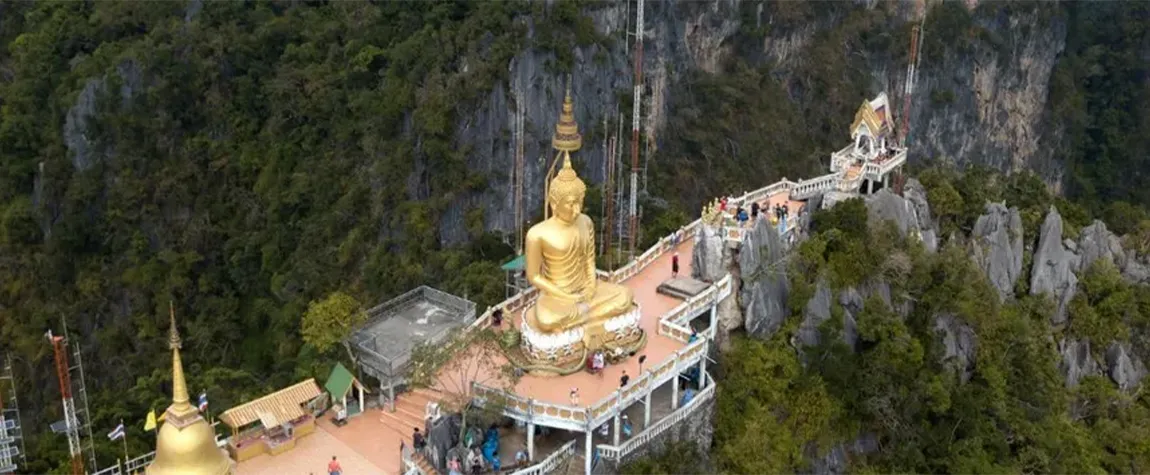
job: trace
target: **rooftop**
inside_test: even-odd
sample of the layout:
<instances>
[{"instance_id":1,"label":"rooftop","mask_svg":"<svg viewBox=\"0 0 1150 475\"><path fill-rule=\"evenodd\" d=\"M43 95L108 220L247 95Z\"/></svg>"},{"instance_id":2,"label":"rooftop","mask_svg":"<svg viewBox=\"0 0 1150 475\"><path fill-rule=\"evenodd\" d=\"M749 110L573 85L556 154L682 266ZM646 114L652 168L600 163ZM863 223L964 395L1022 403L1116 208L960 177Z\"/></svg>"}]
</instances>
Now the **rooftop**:
<instances>
[{"instance_id":1,"label":"rooftop","mask_svg":"<svg viewBox=\"0 0 1150 475\"><path fill-rule=\"evenodd\" d=\"M453 329L464 326L475 319L475 303L426 286L421 286L367 311L369 321L354 332L350 338L353 348L359 353L366 372L382 380L398 375L406 364L415 345L419 343L444 337Z\"/></svg>"}]
</instances>

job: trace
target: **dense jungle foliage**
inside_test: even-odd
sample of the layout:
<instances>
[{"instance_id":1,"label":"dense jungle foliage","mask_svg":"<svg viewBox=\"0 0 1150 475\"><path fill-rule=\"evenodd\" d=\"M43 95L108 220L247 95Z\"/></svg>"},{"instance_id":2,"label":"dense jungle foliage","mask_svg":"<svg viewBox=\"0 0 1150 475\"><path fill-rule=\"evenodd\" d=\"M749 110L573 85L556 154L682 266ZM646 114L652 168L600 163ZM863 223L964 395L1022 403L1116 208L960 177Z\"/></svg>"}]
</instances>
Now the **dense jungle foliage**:
<instances>
[{"instance_id":1,"label":"dense jungle foliage","mask_svg":"<svg viewBox=\"0 0 1150 475\"><path fill-rule=\"evenodd\" d=\"M498 236L484 233L482 212L468 212L470 245L451 249L439 245L439 217L456 197L487 188L487 175L465 167L468 150L453 146L456 117L506 76L509 59L527 47L554 52L553 73L573 68L570 47L603 40L581 12L587 2L363 2L291 1L210 2L0 2L0 347L13 356L20 380L31 472L48 472L65 465L67 443L45 427L61 417L50 349L41 335L65 319L75 342L83 344L97 450L104 466L122 451L98 435L125 420L131 453L144 453L152 444L139 425L147 411L167 405L169 366L166 356L167 305L173 301L182 330L190 386L210 393L212 408L225 408L305 377L323 377L332 362L345 356L339 346L305 343L301 322L313 301L374 303L424 283L477 300L481 309L504 295L499 266L512 252ZM844 13L844 21L815 35L811 59L785 83L751 52L766 31L745 26L725 75L688 74L674 109L658 156L673 157L653 168L651 194L667 200L646 216L647 237L655 240L696 213L695 205L719 191L750 189L781 176L810 176L837 146L860 98L867 96L867 57L845 53L844 48L889 48L889 56L905 56L906 31L883 32L888 13L845 4L783 2L776 7L778 22L808 23L823 6ZM1073 39L1059 71L1058 117L1074 126L1066 138L1083 197L1082 215L1138 216L1149 202L1137 166L1145 156L1146 121L1145 58L1135 54L1145 42L1145 4L1114 3L1088 8L1068 7ZM783 394L756 393L759 423L772 401L788 404L794 394L825 402L827 412L809 413L809 424L794 422L792 440L819 435L819 420L872 422L861 408L842 404L841 380L796 373L796 380L772 382ZM945 226L965 227L978 199L939 203ZM777 356L776 364L798 371L771 343L745 341L736 351ZM747 374L747 391L768 375L735 366L730 375ZM851 273L834 252L817 266ZM835 241L857 251L869 231ZM904 331L877 316L875 334ZM943 254L917 257L915 268L935 266ZM1001 401L1009 392L996 381L994 398L960 401ZM925 426L901 434L923 438L937 435ZM540 33L528 40L524 20L530 15ZM895 387L908 381L893 377L870 382ZM963 178L947 177L953 188L967 194ZM737 445L746 431L723 434ZM1135 205L1105 206L1115 196ZM1102 155L1108 166L1096 169L1090 163ZM1049 455L1047 444L1026 453ZM932 468L891 462L889 467Z\"/></svg>"}]
</instances>

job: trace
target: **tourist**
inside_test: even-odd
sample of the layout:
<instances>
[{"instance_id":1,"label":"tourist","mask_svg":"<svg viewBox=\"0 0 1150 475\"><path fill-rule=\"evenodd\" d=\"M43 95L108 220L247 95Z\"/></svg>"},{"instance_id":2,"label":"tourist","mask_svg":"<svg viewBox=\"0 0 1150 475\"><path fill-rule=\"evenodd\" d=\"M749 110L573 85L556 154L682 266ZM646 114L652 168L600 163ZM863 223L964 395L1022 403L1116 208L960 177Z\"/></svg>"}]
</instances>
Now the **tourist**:
<instances>
[{"instance_id":1,"label":"tourist","mask_svg":"<svg viewBox=\"0 0 1150 475\"><path fill-rule=\"evenodd\" d=\"M605 367L605 357L603 351L596 351L592 357L592 367L593 371L597 373L601 378Z\"/></svg>"},{"instance_id":2,"label":"tourist","mask_svg":"<svg viewBox=\"0 0 1150 475\"><path fill-rule=\"evenodd\" d=\"M609 427L607 423L605 423L600 426L599 431L600 436L605 437L609 436L610 432L610 431Z\"/></svg>"},{"instance_id":3,"label":"tourist","mask_svg":"<svg viewBox=\"0 0 1150 475\"><path fill-rule=\"evenodd\" d=\"M524 466L529 462L529 458L528 454L526 450L521 448L515 455L516 465L520 467Z\"/></svg>"},{"instance_id":4,"label":"tourist","mask_svg":"<svg viewBox=\"0 0 1150 475\"><path fill-rule=\"evenodd\" d=\"M620 387L625 387L629 381L630 378L626 371L627 370L623 370L622 375L620 378Z\"/></svg>"},{"instance_id":5,"label":"tourist","mask_svg":"<svg viewBox=\"0 0 1150 475\"><path fill-rule=\"evenodd\" d=\"M336 456L333 455L331 460L328 465L328 471L329 475L341 475L342 471L341 466L337 460Z\"/></svg>"},{"instance_id":6,"label":"tourist","mask_svg":"<svg viewBox=\"0 0 1150 475\"><path fill-rule=\"evenodd\" d=\"M462 475L462 470L460 460L456 457L451 457L447 463L447 467L450 475Z\"/></svg>"},{"instance_id":7,"label":"tourist","mask_svg":"<svg viewBox=\"0 0 1150 475\"><path fill-rule=\"evenodd\" d=\"M736 218L741 224L745 224L749 219L748 215L745 209L740 207L737 212Z\"/></svg>"},{"instance_id":8,"label":"tourist","mask_svg":"<svg viewBox=\"0 0 1150 475\"><path fill-rule=\"evenodd\" d=\"M677 278L679 271L679 256L676 250L672 257L672 274L673 278Z\"/></svg>"},{"instance_id":9,"label":"tourist","mask_svg":"<svg viewBox=\"0 0 1150 475\"><path fill-rule=\"evenodd\" d=\"M413 428L413 447L418 451L422 450L426 445L426 441L423 434L421 433L419 428Z\"/></svg>"},{"instance_id":10,"label":"tourist","mask_svg":"<svg viewBox=\"0 0 1150 475\"><path fill-rule=\"evenodd\" d=\"M622 433L625 437L630 438L632 434L632 429L633 431L632 425L627 415L623 413L622 418Z\"/></svg>"},{"instance_id":11,"label":"tourist","mask_svg":"<svg viewBox=\"0 0 1150 475\"><path fill-rule=\"evenodd\" d=\"M753 219L757 219L760 210L760 206L758 202L753 202L751 208L751 218Z\"/></svg>"},{"instance_id":12,"label":"tourist","mask_svg":"<svg viewBox=\"0 0 1150 475\"><path fill-rule=\"evenodd\" d=\"M477 475L481 474L483 461L480 455L478 448L473 448L468 456L468 464L471 470L472 475Z\"/></svg>"},{"instance_id":13,"label":"tourist","mask_svg":"<svg viewBox=\"0 0 1150 475\"><path fill-rule=\"evenodd\" d=\"M569 394L570 403L574 406L579 406L579 389L576 387L572 387Z\"/></svg>"},{"instance_id":14,"label":"tourist","mask_svg":"<svg viewBox=\"0 0 1150 475\"><path fill-rule=\"evenodd\" d=\"M503 316L503 312L502 308L497 308L492 315L492 325L497 328L501 327Z\"/></svg>"}]
</instances>

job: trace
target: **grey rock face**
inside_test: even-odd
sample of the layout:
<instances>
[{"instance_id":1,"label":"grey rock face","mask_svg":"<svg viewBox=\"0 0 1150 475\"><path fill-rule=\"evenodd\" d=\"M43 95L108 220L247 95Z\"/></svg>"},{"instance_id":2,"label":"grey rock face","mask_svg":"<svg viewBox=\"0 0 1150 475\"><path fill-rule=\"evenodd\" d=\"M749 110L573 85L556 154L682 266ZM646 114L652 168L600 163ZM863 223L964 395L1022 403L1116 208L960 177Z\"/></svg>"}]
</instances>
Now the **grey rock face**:
<instances>
[{"instance_id":1,"label":"grey rock face","mask_svg":"<svg viewBox=\"0 0 1150 475\"><path fill-rule=\"evenodd\" d=\"M1111 262L1120 270L1124 279L1132 283L1150 283L1150 269L1143 260L1132 251L1128 252L1122 246L1122 240L1108 229L1102 221L1096 220L1082 230L1079 237L1078 250L1080 261L1076 271L1081 273L1089 269L1091 265L1100 260Z\"/></svg>"},{"instance_id":2,"label":"grey rock face","mask_svg":"<svg viewBox=\"0 0 1150 475\"><path fill-rule=\"evenodd\" d=\"M954 370L959 376L962 383L969 381L976 360L977 348L977 336L967 324L961 321L953 314L946 313L937 315L934 319L934 329L939 334L944 350L942 357L943 363Z\"/></svg>"},{"instance_id":3,"label":"grey rock face","mask_svg":"<svg viewBox=\"0 0 1150 475\"><path fill-rule=\"evenodd\" d=\"M868 211L868 220L873 223L889 220L895 223L902 235L907 236L914 236L921 240L928 251L933 252L937 249L937 240L933 222L930 215L929 206L925 200L925 191L921 195L921 201L917 202L897 195L886 188L866 198L866 204Z\"/></svg>"},{"instance_id":4,"label":"grey rock face","mask_svg":"<svg viewBox=\"0 0 1150 475\"><path fill-rule=\"evenodd\" d=\"M974 226L971 237L974 258L978 266L983 270L994 287L998 290L1000 298L1004 300L1014 296L1013 291L1015 283L1021 274L1023 257L1023 230L1020 216L1017 208L1007 209L1004 203L986 203L986 213L979 217Z\"/></svg>"},{"instance_id":5,"label":"grey rock face","mask_svg":"<svg viewBox=\"0 0 1150 475\"><path fill-rule=\"evenodd\" d=\"M828 284L824 279L820 279L817 284L816 291L804 308L804 318L798 331L797 337L803 346L814 346L820 342L819 325L831 318L831 292Z\"/></svg>"},{"instance_id":6,"label":"grey rock face","mask_svg":"<svg viewBox=\"0 0 1150 475\"><path fill-rule=\"evenodd\" d=\"M913 205L918 220L920 231L920 237L927 251L932 253L937 251L938 245L938 236L937 223L935 222L930 209L925 188L916 178L911 178L906 181L903 190L903 197Z\"/></svg>"},{"instance_id":7,"label":"grey rock face","mask_svg":"<svg viewBox=\"0 0 1150 475\"><path fill-rule=\"evenodd\" d=\"M843 342L854 350L858 344L857 321L865 307L866 298L877 296L887 307L891 307L890 286L884 281L873 281L865 284L858 289L852 287L842 290L838 295L838 303L842 310L843 325L842 332ZM802 346L814 346L819 344L821 340L819 326L832 318L832 292L826 280L820 278L816 286L816 291L804 308L804 318L800 325L796 338Z\"/></svg>"},{"instance_id":8,"label":"grey rock face","mask_svg":"<svg viewBox=\"0 0 1150 475\"><path fill-rule=\"evenodd\" d=\"M880 222L886 220L894 221L903 235L908 235L912 230L917 231L918 227L918 218L913 204L907 200L895 194L888 189L883 189L873 195L867 197L866 202L868 213L868 219L874 222Z\"/></svg>"},{"instance_id":9,"label":"grey rock face","mask_svg":"<svg viewBox=\"0 0 1150 475\"><path fill-rule=\"evenodd\" d=\"M1064 340L1059 343L1061 358L1060 370L1065 375L1065 383L1068 388L1075 388L1083 377L1101 374L1100 366L1091 353L1089 340Z\"/></svg>"},{"instance_id":10,"label":"grey rock face","mask_svg":"<svg viewBox=\"0 0 1150 475\"><path fill-rule=\"evenodd\" d=\"M1078 257L1066 249L1062 241L1062 219L1057 210L1052 206L1045 219L1040 231L1040 241L1034 255L1030 286L1031 295L1047 294L1054 298L1057 308L1051 319L1052 324L1061 325L1067 321L1067 308L1076 291L1078 280L1073 271L1078 265Z\"/></svg>"},{"instance_id":11,"label":"grey rock face","mask_svg":"<svg viewBox=\"0 0 1150 475\"><path fill-rule=\"evenodd\" d=\"M847 473L851 457L858 455L864 455L878 451L880 447L876 436L871 433L866 433L854 440L834 446L826 455L810 460L813 474L819 475L840 474Z\"/></svg>"},{"instance_id":12,"label":"grey rock face","mask_svg":"<svg viewBox=\"0 0 1150 475\"><path fill-rule=\"evenodd\" d=\"M1112 342L1106 353L1106 357L1109 375L1122 391L1128 391L1136 388L1147 374L1147 369L1139 356L1131 351L1129 345Z\"/></svg>"},{"instance_id":13,"label":"grey rock face","mask_svg":"<svg viewBox=\"0 0 1150 475\"><path fill-rule=\"evenodd\" d=\"M786 249L776 229L766 220L758 220L750 232L746 233L740 247L738 262L742 278L743 286L740 297L746 329L751 335L762 338L770 338L789 314L787 303L789 292L789 286L784 259Z\"/></svg>"},{"instance_id":14,"label":"grey rock face","mask_svg":"<svg viewBox=\"0 0 1150 475\"><path fill-rule=\"evenodd\" d=\"M88 123L96 114L96 104L99 97L106 89L105 80L92 78L88 80L73 106L67 111L63 132L64 142L70 153L72 162L76 171L85 171L93 165L95 160L91 152L91 143L88 136Z\"/></svg>"},{"instance_id":15,"label":"grey rock face","mask_svg":"<svg viewBox=\"0 0 1150 475\"><path fill-rule=\"evenodd\" d=\"M1087 270L1095 261L1104 260L1116 265L1120 269L1124 267L1127 259L1126 254L1122 247L1120 239L1107 229L1106 225L1101 220L1095 220L1092 224L1086 227L1081 231L1078 245L1080 260L1077 271L1081 272Z\"/></svg>"},{"instance_id":16,"label":"grey rock face","mask_svg":"<svg viewBox=\"0 0 1150 475\"><path fill-rule=\"evenodd\" d=\"M724 264L724 251L725 247L724 238L720 229L703 224L699 227L693 249L692 266L692 278L702 281L715 282L721 279L727 274Z\"/></svg>"}]
</instances>

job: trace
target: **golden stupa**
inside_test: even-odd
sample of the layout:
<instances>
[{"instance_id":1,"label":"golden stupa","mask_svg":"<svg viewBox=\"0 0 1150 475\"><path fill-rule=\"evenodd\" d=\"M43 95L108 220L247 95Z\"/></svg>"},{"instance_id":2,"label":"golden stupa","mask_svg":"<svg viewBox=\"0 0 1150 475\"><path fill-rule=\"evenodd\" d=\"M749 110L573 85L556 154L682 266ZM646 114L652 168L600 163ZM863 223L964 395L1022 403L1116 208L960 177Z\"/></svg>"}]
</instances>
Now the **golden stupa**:
<instances>
[{"instance_id":1,"label":"golden stupa","mask_svg":"<svg viewBox=\"0 0 1150 475\"><path fill-rule=\"evenodd\" d=\"M181 343L172 310L169 344L172 351L173 371L173 403L166 409L164 421L159 428L157 442L155 459L145 470L148 475L223 475L234 473L234 464L222 449L217 446L213 429L190 402L179 351Z\"/></svg>"}]
</instances>

